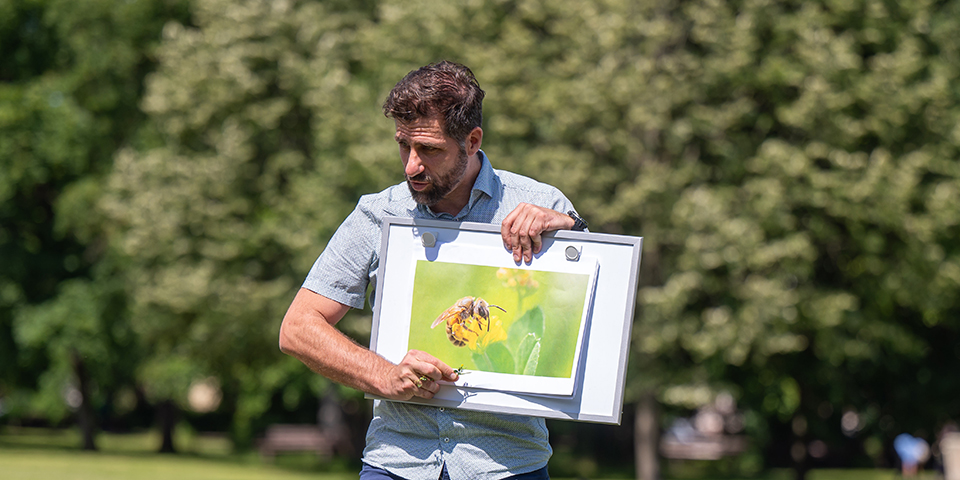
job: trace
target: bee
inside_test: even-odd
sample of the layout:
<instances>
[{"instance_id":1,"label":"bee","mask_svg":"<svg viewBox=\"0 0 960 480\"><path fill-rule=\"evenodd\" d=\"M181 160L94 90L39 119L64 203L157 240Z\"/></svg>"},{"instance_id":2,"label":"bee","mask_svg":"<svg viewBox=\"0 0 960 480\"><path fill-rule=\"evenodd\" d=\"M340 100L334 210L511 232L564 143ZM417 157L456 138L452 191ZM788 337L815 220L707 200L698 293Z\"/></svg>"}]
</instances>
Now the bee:
<instances>
[{"instance_id":1,"label":"bee","mask_svg":"<svg viewBox=\"0 0 960 480\"><path fill-rule=\"evenodd\" d=\"M469 341L478 338L483 330L490 331L490 314L489 307L494 307L505 312L503 308L489 303L478 297L467 296L460 299L452 306L439 315L432 324L432 329L445 322L448 339L456 346L465 346Z\"/></svg>"}]
</instances>

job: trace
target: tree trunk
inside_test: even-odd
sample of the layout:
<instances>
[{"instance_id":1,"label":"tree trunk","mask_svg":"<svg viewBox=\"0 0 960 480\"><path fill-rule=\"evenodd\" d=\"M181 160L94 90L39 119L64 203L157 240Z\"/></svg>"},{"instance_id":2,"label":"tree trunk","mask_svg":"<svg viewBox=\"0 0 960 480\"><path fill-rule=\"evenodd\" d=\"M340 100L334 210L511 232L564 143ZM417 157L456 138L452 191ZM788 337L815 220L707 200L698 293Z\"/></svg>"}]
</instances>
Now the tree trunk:
<instances>
[{"instance_id":1,"label":"tree trunk","mask_svg":"<svg viewBox=\"0 0 960 480\"><path fill-rule=\"evenodd\" d=\"M73 350L71 356L72 364L78 383L78 387L81 398L81 402L78 411L78 422L82 433L83 449L92 451L97 449L95 441L95 419L90 394L90 382L85 363L78 351Z\"/></svg>"},{"instance_id":2,"label":"tree trunk","mask_svg":"<svg viewBox=\"0 0 960 480\"><path fill-rule=\"evenodd\" d=\"M635 444L636 479L641 480L658 480L660 475L657 449L659 438L657 402L652 392L642 394L636 408L635 429Z\"/></svg>"},{"instance_id":3,"label":"tree trunk","mask_svg":"<svg viewBox=\"0 0 960 480\"><path fill-rule=\"evenodd\" d=\"M327 387L320 400L320 405L318 411L318 425L321 431L333 439L334 451L338 454L345 457L352 457L355 453L350 437L349 432L342 409L338 385L331 382Z\"/></svg>"},{"instance_id":4,"label":"tree trunk","mask_svg":"<svg viewBox=\"0 0 960 480\"><path fill-rule=\"evenodd\" d=\"M804 461L795 463L794 468L794 476L795 480L805 480L807 476L807 472L809 471L809 467L807 462Z\"/></svg>"},{"instance_id":5,"label":"tree trunk","mask_svg":"<svg viewBox=\"0 0 960 480\"><path fill-rule=\"evenodd\" d=\"M173 401L168 399L160 402L157 406L157 421L162 433L162 443L159 451L162 453L176 453L173 437L179 411L177 407Z\"/></svg>"},{"instance_id":6,"label":"tree trunk","mask_svg":"<svg viewBox=\"0 0 960 480\"><path fill-rule=\"evenodd\" d=\"M798 435L795 439L791 452L794 462L793 467L795 480L805 480L808 472L810 468L809 455L806 451L806 447L802 437Z\"/></svg>"}]
</instances>

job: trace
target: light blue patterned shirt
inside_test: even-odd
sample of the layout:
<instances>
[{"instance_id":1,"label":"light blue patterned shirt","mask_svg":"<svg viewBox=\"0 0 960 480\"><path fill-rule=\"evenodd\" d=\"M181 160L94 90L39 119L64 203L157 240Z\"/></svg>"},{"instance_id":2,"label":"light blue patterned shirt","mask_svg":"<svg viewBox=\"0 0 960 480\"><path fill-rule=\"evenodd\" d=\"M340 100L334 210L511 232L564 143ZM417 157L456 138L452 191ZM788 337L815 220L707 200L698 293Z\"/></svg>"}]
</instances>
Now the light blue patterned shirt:
<instances>
[{"instance_id":1,"label":"light blue patterned shirt","mask_svg":"<svg viewBox=\"0 0 960 480\"><path fill-rule=\"evenodd\" d=\"M368 429L363 461L410 480L436 480L445 462L451 478L496 480L513 475L531 472L546 466L552 452L545 423L542 418L433 407L386 401L375 401L373 418ZM363 308L368 283L375 284L379 258L382 220L387 216L439 219L498 224L522 202L566 212L574 209L571 202L556 188L510 172L493 169L485 154L480 151L481 168L467 205L455 216L446 213L436 214L413 200L405 182L378 193L363 196L355 209L340 226L308 274L303 287L351 307Z\"/></svg>"}]
</instances>

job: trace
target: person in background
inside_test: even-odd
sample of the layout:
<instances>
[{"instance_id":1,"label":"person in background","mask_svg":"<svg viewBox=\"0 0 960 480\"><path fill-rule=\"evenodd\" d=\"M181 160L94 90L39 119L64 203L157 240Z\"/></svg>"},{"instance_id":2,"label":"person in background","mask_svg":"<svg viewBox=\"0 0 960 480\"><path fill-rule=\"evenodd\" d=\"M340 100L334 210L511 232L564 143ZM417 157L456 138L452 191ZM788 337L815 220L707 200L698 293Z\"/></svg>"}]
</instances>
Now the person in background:
<instances>
[{"instance_id":1,"label":"person in background","mask_svg":"<svg viewBox=\"0 0 960 480\"><path fill-rule=\"evenodd\" d=\"M926 462L929 457L930 451L928 443L924 439L915 437L905 433L903 433L894 438L894 448L901 461L901 469L903 477L911 477L916 475L921 465Z\"/></svg>"}]
</instances>

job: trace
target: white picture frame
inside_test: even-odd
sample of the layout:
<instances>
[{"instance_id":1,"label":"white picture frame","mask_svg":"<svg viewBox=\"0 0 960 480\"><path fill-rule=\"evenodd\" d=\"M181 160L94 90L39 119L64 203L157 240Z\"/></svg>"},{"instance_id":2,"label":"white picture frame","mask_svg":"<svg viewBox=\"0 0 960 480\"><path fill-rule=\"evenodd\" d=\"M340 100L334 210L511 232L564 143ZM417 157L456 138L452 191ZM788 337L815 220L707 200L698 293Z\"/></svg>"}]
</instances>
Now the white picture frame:
<instances>
[{"instance_id":1,"label":"white picture frame","mask_svg":"<svg viewBox=\"0 0 960 480\"><path fill-rule=\"evenodd\" d=\"M515 264L511 253L503 248L499 225L390 217L384 219L370 348L396 364L413 345L439 349L435 355L457 368L456 358L475 360L456 383L445 383L432 400L414 398L410 403L603 423L619 423L643 238L615 235L565 231L552 232L543 236L543 248L530 264ZM542 364L523 347L534 343L543 350ZM535 289L515 287L517 279L534 283ZM444 306L462 313L458 316L444 316ZM456 280L461 274L467 272L466 289ZM518 307L528 298L540 302L533 306ZM484 309L477 308L481 292L489 298L483 300ZM510 291L518 291L518 299L510 304ZM461 312L471 307L472 316Z\"/></svg>"}]
</instances>

